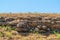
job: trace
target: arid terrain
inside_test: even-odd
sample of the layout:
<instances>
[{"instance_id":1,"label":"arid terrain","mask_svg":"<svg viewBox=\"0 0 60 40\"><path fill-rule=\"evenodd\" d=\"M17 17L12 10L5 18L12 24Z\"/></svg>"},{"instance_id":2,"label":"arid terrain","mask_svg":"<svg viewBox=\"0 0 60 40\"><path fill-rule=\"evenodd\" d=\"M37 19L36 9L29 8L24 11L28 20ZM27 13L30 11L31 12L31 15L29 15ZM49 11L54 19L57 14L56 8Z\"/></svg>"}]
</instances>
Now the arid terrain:
<instances>
[{"instance_id":1,"label":"arid terrain","mask_svg":"<svg viewBox=\"0 0 60 40\"><path fill-rule=\"evenodd\" d=\"M27 13L22 13L18 14L20 13L16 14L18 13L13 14L9 14L3 13L5 14L0 14L0 40L60 40L60 14L46 14L48 13L44 14L39 14L35 13L35 14L32 13L28 14L30 13L25 14ZM57 32L56 33L56 31L57 31Z\"/></svg>"}]
</instances>

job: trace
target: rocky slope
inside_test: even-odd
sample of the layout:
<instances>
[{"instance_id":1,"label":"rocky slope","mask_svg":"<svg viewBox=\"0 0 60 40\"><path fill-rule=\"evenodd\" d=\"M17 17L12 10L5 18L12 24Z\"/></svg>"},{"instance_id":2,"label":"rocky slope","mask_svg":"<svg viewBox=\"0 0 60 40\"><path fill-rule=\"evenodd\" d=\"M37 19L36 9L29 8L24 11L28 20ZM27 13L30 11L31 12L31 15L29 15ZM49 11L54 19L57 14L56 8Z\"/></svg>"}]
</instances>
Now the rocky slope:
<instances>
[{"instance_id":1,"label":"rocky slope","mask_svg":"<svg viewBox=\"0 0 60 40\"><path fill-rule=\"evenodd\" d=\"M52 30L59 30L60 28L60 17L59 16L55 16L59 14L53 14L55 15L52 14L48 15L50 14L4 14L4 17L1 13L0 20L0 26L9 26L13 28L14 27L16 27L16 30L19 32L31 32L31 30L41 32L41 31L46 32L46 31L49 32Z\"/></svg>"},{"instance_id":2,"label":"rocky slope","mask_svg":"<svg viewBox=\"0 0 60 40\"><path fill-rule=\"evenodd\" d=\"M58 36L55 34L51 32L56 31L60 32L60 14L0 14L0 40L60 40ZM42 33L42 34L41 35L41 33Z\"/></svg>"}]
</instances>

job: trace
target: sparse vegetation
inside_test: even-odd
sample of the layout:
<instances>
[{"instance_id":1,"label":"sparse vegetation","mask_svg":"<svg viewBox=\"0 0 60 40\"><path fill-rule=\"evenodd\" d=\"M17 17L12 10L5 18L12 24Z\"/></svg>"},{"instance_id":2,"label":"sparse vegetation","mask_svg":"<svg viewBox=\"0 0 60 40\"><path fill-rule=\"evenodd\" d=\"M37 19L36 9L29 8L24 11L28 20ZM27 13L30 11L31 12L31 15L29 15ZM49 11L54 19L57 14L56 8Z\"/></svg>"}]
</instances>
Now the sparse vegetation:
<instances>
[{"instance_id":1,"label":"sparse vegetation","mask_svg":"<svg viewBox=\"0 0 60 40\"><path fill-rule=\"evenodd\" d=\"M12 27L7 25L6 26L3 25L2 26L0 26L0 40L1 40L1 37L4 38L2 39L3 40L3 39L6 39L6 40L50 40L53 39L54 40L54 39L57 39L58 40L58 38L60 39L60 33L55 31L55 30L53 31L54 32L54 34L51 34L50 33L48 34L47 32L46 34L41 34L41 33L39 33L40 30L37 29L31 29L31 30L29 30L31 33L23 33L21 34L21 33L19 33L16 31L16 27L13 25L12 26L14 26L14 27ZM31 14L1 14L0 16L7 17L7 18L10 18L13 17L14 19L17 19L17 17L20 17L21 16L22 17L32 16L32 17L35 17L36 16L36 17L39 17L39 16L48 16L48 17L60 17L60 15L59 14L37 14L36 12L34 15L32 12ZM12 23L12 24L17 22L17 23L19 22L19 19L18 20L11 21L11 22L9 21L9 23ZM38 27L39 28L40 26ZM45 26L42 26L45 27ZM26 35L28 35L26 36ZM52 35L50 36L50 35ZM54 38L54 37L56 37ZM48 32L48 31L47 31ZM58 37L58 38L57 37Z\"/></svg>"},{"instance_id":2,"label":"sparse vegetation","mask_svg":"<svg viewBox=\"0 0 60 40\"><path fill-rule=\"evenodd\" d=\"M57 36L60 40L60 33L55 31L53 31L56 36L57 34Z\"/></svg>"},{"instance_id":3,"label":"sparse vegetation","mask_svg":"<svg viewBox=\"0 0 60 40\"><path fill-rule=\"evenodd\" d=\"M8 37L11 37L12 35L12 33L8 31L4 34Z\"/></svg>"},{"instance_id":4,"label":"sparse vegetation","mask_svg":"<svg viewBox=\"0 0 60 40\"><path fill-rule=\"evenodd\" d=\"M4 34L1 32L0 33L0 37L3 37Z\"/></svg>"}]
</instances>

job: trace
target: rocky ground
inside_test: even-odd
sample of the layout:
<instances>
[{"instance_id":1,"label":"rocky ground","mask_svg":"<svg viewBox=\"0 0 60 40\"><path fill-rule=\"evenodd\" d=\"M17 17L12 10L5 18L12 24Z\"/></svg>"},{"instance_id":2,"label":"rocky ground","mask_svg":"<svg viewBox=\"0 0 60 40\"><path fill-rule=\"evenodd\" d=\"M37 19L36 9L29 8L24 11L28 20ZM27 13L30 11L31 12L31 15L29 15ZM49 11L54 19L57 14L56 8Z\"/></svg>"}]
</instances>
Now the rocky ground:
<instances>
[{"instance_id":1,"label":"rocky ground","mask_svg":"<svg viewBox=\"0 0 60 40\"><path fill-rule=\"evenodd\" d=\"M48 34L44 35L46 34L42 35L44 34L34 33L18 33L16 30L12 30L8 29L8 31L6 27L0 27L0 40L60 40L57 35L53 34Z\"/></svg>"},{"instance_id":2,"label":"rocky ground","mask_svg":"<svg viewBox=\"0 0 60 40\"><path fill-rule=\"evenodd\" d=\"M59 32L60 32L60 15L59 17L60 14L0 14L0 40L59 40L60 39L60 35L59 37L60 33L54 33L55 32L51 33L50 33L52 30L55 31L57 30ZM25 31L23 33L20 31ZM18 31L19 31L19 32L18 33ZM28 31L28 32L27 33L27 31ZM42 33L41 34L41 32L42 32ZM58 29L59 29L59 30L58 30Z\"/></svg>"}]
</instances>

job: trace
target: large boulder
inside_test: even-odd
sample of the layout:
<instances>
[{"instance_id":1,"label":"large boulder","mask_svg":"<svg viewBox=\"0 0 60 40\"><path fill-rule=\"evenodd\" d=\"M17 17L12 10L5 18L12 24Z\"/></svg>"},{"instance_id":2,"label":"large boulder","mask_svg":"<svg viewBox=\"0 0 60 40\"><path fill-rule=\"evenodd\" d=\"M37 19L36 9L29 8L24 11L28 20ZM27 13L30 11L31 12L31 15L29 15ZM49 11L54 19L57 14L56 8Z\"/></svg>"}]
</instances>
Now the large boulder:
<instances>
[{"instance_id":1,"label":"large boulder","mask_svg":"<svg viewBox=\"0 0 60 40\"><path fill-rule=\"evenodd\" d=\"M0 17L0 22L5 22L5 17Z\"/></svg>"},{"instance_id":2,"label":"large boulder","mask_svg":"<svg viewBox=\"0 0 60 40\"><path fill-rule=\"evenodd\" d=\"M0 22L0 26L7 26L9 24L6 22Z\"/></svg>"},{"instance_id":3,"label":"large boulder","mask_svg":"<svg viewBox=\"0 0 60 40\"><path fill-rule=\"evenodd\" d=\"M31 27L36 27L38 25L38 21L28 21L28 25Z\"/></svg>"},{"instance_id":4,"label":"large boulder","mask_svg":"<svg viewBox=\"0 0 60 40\"><path fill-rule=\"evenodd\" d=\"M6 21L8 22L10 22L16 19L13 18L7 18Z\"/></svg>"},{"instance_id":5,"label":"large boulder","mask_svg":"<svg viewBox=\"0 0 60 40\"><path fill-rule=\"evenodd\" d=\"M0 17L0 26L4 26L8 24L7 23L5 19L5 17Z\"/></svg>"},{"instance_id":6,"label":"large boulder","mask_svg":"<svg viewBox=\"0 0 60 40\"><path fill-rule=\"evenodd\" d=\"M51 30L48 26L44 25L38 25L37 27L39 30L39 32L46 32Z\"/></svg>"},{"instance_id":7,"label":"large boulder","mask_svg":"<svg viewBox=\"0 0 60 40\"><path fill-rule=\"evenodd\" d=\"M16 30L19 32L28 32L29 30L29 26L26 24L29 22L25 21L20 21L17 25Z\"/></svg>"},{"instance_id":8,"label":"large boulder","mask_svg":"<svg viewBox=\"0 0 60 40\"><path fill-rule=\"evenodd\" d=\"M11 27L16 27L18 22L20 21L18 20L13 20L15 21L10 21L12 22L7 21L8 24L7 25Z\"/></svg>"},{"instance_id":9,"label":"large boulder","mask_svg":"<svg viewBox=\"0 0 60 40\"><path fill-rule=\"evenodd\" d=\"M60 24L53 24L55 25L51 25L49 26L53 29L60 29Z\"/></svg>"}]
</instances>

